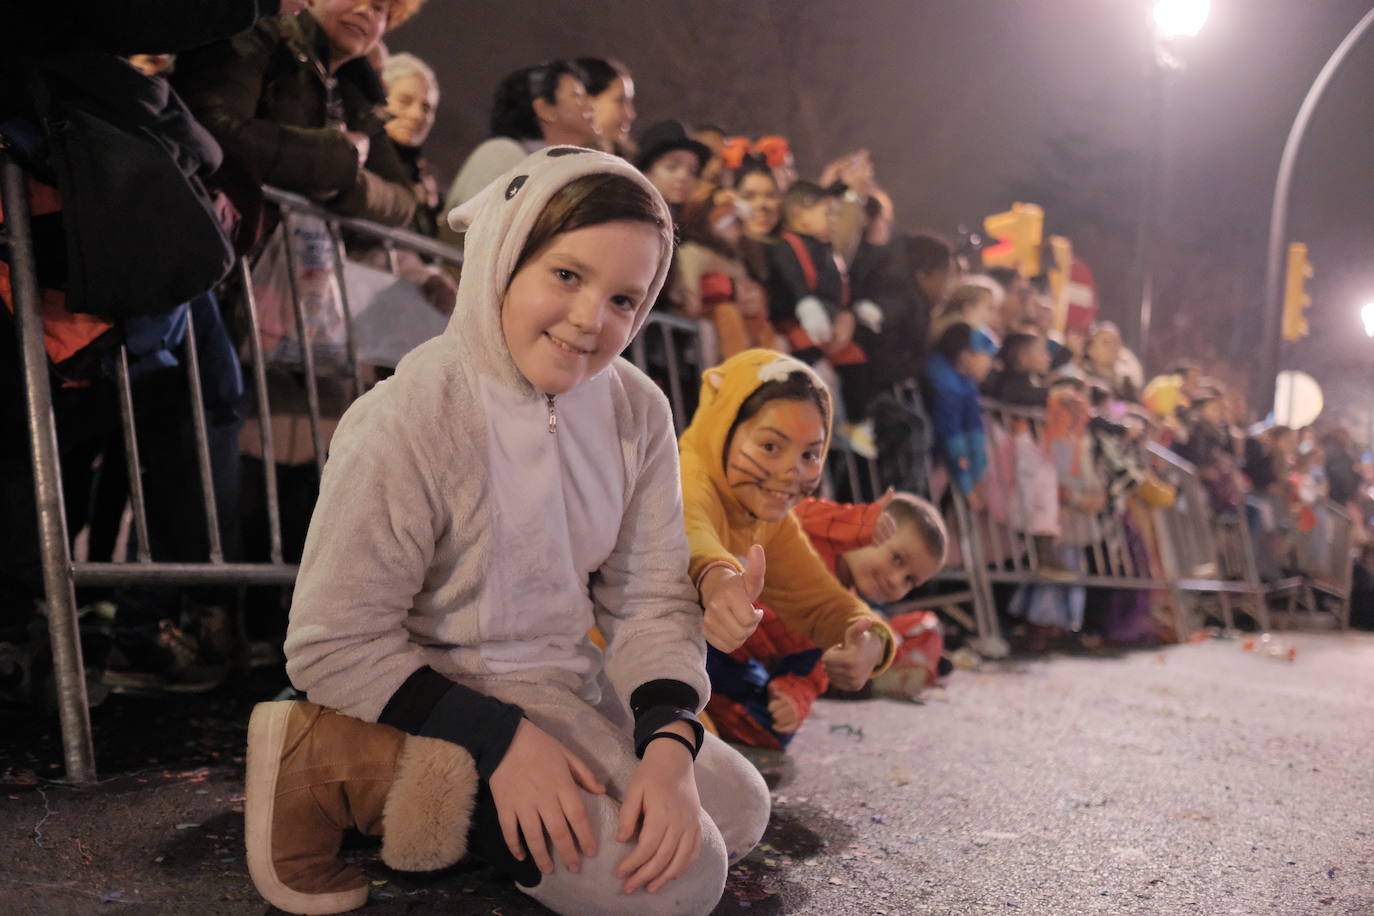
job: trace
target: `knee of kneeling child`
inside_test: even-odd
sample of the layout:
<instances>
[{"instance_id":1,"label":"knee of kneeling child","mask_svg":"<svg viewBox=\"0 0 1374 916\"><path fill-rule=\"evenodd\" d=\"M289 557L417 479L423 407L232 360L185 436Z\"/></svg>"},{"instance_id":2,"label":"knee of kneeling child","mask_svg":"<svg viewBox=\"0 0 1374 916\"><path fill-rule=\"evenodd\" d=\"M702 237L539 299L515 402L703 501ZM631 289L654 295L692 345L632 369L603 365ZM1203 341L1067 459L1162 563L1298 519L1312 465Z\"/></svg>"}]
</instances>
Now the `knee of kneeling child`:
<instances>
[{"instance_id":1,"label":"knee of kneeling child","mask_svg":"<svg viewBox=\"0 0 1374 916\"><path fill-rule=\"evenodd\" d=\"M646 895L642 892L635 895L642 903L641 913L672 913L709 914L715 909L723 894L730 864L721 837L703 823L704 835L700 852L697 859L682 875L666 884L655 893Z\"/></svg>"},{"instance_id":2,"label":"knee of kneeling child","mask_svg":"<svg viewBox=\"0 0 1374 916\"><path fill-rule=\"evenodd\" d=\"M718 832L707 816L702 818L703 840L698 857L685 872L652 894L642 887L630 895L623 893L625 879L617 874L618 866L635 850L636 842L622 843L613 841L613 823L619 808L602 796L589 803L589 812L600 838L598 856L583 860L581 869L574 873L560 867L531 888L519 887L522 891L563 916L705 916L713 911L722 896L729 867L724 845Z\"/></svg>"},{"instance_id":3,"label":"knee of kneeling child","mask_svg":"<svg viewBox=\"0 0 1374 916\"><path fill-rule=\"evenodd\" d=\"M761 775L750 766L747 772L748 778L741 781L735 815L728 819L729 825L719 825L731 865L744 858L761 840L767 828L771 811L771 795Z\"/></svg>"}]
</instances>

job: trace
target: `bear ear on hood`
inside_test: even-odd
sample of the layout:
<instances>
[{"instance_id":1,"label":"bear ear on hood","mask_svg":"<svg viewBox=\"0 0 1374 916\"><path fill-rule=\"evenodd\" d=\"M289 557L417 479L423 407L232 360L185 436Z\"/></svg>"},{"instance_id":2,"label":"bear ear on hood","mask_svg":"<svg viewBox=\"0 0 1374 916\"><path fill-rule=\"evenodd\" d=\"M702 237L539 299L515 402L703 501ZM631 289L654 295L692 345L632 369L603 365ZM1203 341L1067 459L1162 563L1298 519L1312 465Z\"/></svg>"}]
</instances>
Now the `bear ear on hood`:
<instances>
[{"instance_id":1,"label":"bear ear on hood","mask_svg":"<svg viewBox=\"0 0 1374 916\"><path fill-rule=\"evenodd\" d=\"M512 200L529 179L529 174L516 175L503 189L498 182L494 181L473 197L449 212L447 219L450 228L457 232L467 232L476 216L487 203L500 192L506 200Z\"/></svg>"},{"instance_id":2,"label":"bear ear on hood","mask_svg":"<svg viewBox=\"0 0 1374 916\"><path fill-rule=\"evenodd\" d=\"M706 371L703 375L703 381L713 394L718 394L725 381L725 375L721 370L713 368Z\"/></svg>"},{"instance_id":3,"label":"bear ear on hood","mask_svg":"<svg viewBox=\"0 0 1374 916\"><path fill-rule=\"evenodd\" d=\"M453 208L447 215L447 221L450 228L456 232L465 232L469 229L474 218L491 195L491 186L488 186L476 195L457 207Z\"/></svg>"},{"instance_id":4,"label":"bear ear on hood","mask_svg":"<svg viewBox=\"0 0 1374 916\"><path fill-rule=\"evenodd\" d=\"M496 196L498 189L498 183L494 181L475 196L449 212L446 218L450 228L457 232L464 232L470 227L475 216L490 199ZM595 151L579 147L562 146L547 148L544 152L544 158L560 158L567 155L591 153ZM529 179L529 174L522 174L514 177L500 192L507 201L513 199Z\"/></svg>"}]
</instances>

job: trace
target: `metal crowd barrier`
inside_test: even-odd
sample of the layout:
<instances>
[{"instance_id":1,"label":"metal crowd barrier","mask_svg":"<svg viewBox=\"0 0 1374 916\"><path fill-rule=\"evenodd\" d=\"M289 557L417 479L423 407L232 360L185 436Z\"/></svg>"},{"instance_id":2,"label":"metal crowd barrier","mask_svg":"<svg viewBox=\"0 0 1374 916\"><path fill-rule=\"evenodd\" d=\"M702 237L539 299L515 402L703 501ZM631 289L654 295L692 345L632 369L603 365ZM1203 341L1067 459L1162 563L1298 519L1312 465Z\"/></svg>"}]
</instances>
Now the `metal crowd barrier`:
<instances>
[{"instance_id":1,"label":"metal crowd barrier","mask_svg":"<svg viewBox=\"0 0 1374 916\"><path fill-rule=\"evenodd\" d=\"M4 239L8 246L14 313L22 365L32 467L49 636L52 648L66 777L76 783L92 782L97 778L78 626L71 558L68 545L59 456L46 351L44 344L25 171L7 155L0 151L0 199L5 213Z\"/></svg>"},{"instance_id":2,"label":"metal crowd barrier","mask_svg":"<svg viewBox=\"0 0 1374 916\"><path fill-rule=\"evenodd\" d=\"M1138 444L1137 459L1158 481L1172 486L1175 495L1170 505L1149 507L1137 500L1132 516L1135 535L1143 541L1146 557L1135 557L1129 547L1125 517L1110 504L1098 513L1065 507L1061 512L1062 542L1072 544L1078 576L1067 582L1042 578L1031 543L1029 512L1014 510L1025 495L1017 480L1016 460L1045 452L1043 411L985 402L984 411L989 453L988 489L990 506L972 515L972 549L982 549L987 581L1014 585L1074 584L1102 588L1168 592L1176 635L1184 640L1197 626L1201 601L1216 601L1223 625L1234 628L1237 605L1263 629L1272 628L1269 597L1287 593L1291 602L1317 607L1317 593L1326 596L1342 626L1348 621L1351 521L1337 506L1321 507L1322 522L1307 546L1311 559L1302 576L1270 582L1262 580L1246 512L1214 514L1204 482L1189 462L1153 441Z\"/></svg>"},{"instance_id":3,"label":"metal crowd barrier","mask_svg":"<svg viewBox=\"0 0 1374 916\"><path fill-rule=\"evenodd\" d=\"M631 344L629 350L629 360L648 375L661 377L669 399L676 431L680 436L691 419L687 409L687 386L697 384L706 368L701 359L700 334L697 322L671 314L654 311ZM651 363L649 348L650 339L655 339L658 345L653 355L662 359L661 374ZM683 370L691 367L691 372L685 375Z\"/></svg>"},{"instance_id":4,"label":"metal crowd barrier","mask_svg":"<svg viewBox=\"0 0 1374 916\"><path fill-rule=\"evenodd\" d=\"M1061 482L1052 450L1054 445L1046 441L1045 411L985 401L983 406L988 465L984 486L987 506L972 514L973 540L984 549L986 577L992 583L1022 586L1078 585L1090 587L1170 592L1175 611L1175 626L1185 637L1188 627L1182 610L1184 601L1177 584L1180 572L1171 561L1179 554L1152 549L1153 535L1175 529L1189 530L1186 516L1161 526L1156 518L1151 531L1136 530L1136 536L1146 543L1148 557L1140 559L1130 549L1126 519L1117 506L1131 498L1129 493L1113 494L1112 481L1103 478L1090 446L1069 459L1089 483L1087 488L1102 495L1102 509L1093 512L1077 506L1059 506L1058 492ZM1033 541L1036 534L1051 536L1074 578L1043 576ZM1054 487L1051 498L1033 491Z\"/></svg>"},{"instance_id":5,"label":"metal crowd barrier","mask_svg":"<svg viewBox=\"0 0 1374 916\"><path fill-rule=\"evenodd\" d=\"M183 349L208 546L206 562L169 562L157 560L152 553L127 349L121 345L115 360L115 379L127 465L135 559L127 562L73 562L64 508L55 420L34 263L25 173L14 161L0 153L5 225L28 418L49 634L52 646L67 779L87 783L97 778L78 627L74 588L79 585L284 585L293 583L298 567L283 561L280 507L273 468L275 456L266 370L250 268L245 258L236 265L251 368L256 384L256 409L260 424L271 559L265 563L226 562L220 536L219 511L213 486L206 416L199 374L200 354L194 320L188 315ZM343 307L348 376L354 398L364 390L344 276L345 240L384 248L392 272L396 272L396 251L410 251L439 263L461 264L461 252L420 235L334 214L297 195L266 188L266 199L277 207L286 233L303 214L324 221L333 245L334 267ZM310 434L316 466L322 470L325 457L319 389L312 346L301 347ZM291 245L286 246L297 340L310 341L307 320L297 285Z\"/></svg>"},{"instance_id":6,"label":"metal crowd barrier","mask_svg":"<svg viewBox=\"0 0 1374 916\"><path fill-rule=\"evenodd\" d=\"M1326 610L1343 630L1349 626L1354 554L1354 521L1344 508L1328 500L1315 506L1316 524L1312 531L1297 534L1294 549L1294 558L1297 570L1301 573L1301 586L1288 592L1289 614L1300 607L1314 616Z\"/></svg>"}]
</instances>

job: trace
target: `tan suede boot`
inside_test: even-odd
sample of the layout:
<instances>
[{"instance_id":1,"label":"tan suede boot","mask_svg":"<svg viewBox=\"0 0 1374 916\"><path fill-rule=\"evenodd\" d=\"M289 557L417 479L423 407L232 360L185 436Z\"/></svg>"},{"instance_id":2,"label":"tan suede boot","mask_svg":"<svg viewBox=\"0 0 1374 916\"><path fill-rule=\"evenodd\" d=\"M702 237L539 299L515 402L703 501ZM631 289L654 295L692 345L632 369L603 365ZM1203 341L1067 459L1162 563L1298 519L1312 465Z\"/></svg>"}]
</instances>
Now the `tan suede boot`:
<instances>
[{"instance_id":1,"label":"tan suede boot","mask_svg":"<svg viewBox=\"0 0 1374 916\"><path fill-rule=\"evenodd\" d=\"M449 866L463 857L479 778L471 755L451 742L411 736L385 725L363 722L308 702L269 702L256 705L249 724L245 810L245 840L250 874L259 892L270 904L296 915L339 913L362 906L369 896L366 876L338 859L340 844L346 828L383 837L382 860L392 868L422 872Z\"/></svg>"}]
</instances>

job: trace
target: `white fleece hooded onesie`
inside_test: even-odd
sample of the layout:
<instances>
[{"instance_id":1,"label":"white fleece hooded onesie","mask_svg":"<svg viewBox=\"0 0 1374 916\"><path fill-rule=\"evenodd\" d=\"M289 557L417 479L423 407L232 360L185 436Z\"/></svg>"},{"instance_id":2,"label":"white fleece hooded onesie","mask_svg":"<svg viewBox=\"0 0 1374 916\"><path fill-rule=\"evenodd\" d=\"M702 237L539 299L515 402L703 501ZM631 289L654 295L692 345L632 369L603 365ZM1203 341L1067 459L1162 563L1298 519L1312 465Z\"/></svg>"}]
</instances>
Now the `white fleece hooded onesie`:
<instances>
[{"instance_id":1,"label":"white fleece hooded onesie","mask_svg":"<svg viewBox=\"0 0 1374 916\"><path fill-rule=\"evenodd\" d=\"M633 321L637 333L663 283L671 255L671 217L660 196L639 172L618 158L572 147L553 147L529 157L449 216L455 229L467 228L466 258L455 309L446 331L405 356L394 375L357 400L344 415L332 442L297 581L285 648L289 676L310 700L358 718L453 741L471 749L485 778L497 767L522 713L578 754L606 784L611 798L586 796L601 851L575 875L561 869L528 892L561 913L709 912L723 887L726 862L747 854L767 826L768 792L757 774L739 755L708 734L696 764L706 838L698 865L655 895L621 895L613 871L630 847L614 843L616 808L637 764L626 707L670 703L696 712L708 698L701 610L690 578L674 432L667 400L646 376L621 357L578 387L551 400L531 386L513 363L501 329L501 304L527 236L552 195L572 180L593 173L621 174L647 189L663 219L662 254L654 283ZM609 643L604 657L586 635L595 624Z\"/></svg>"}]
</instances>

